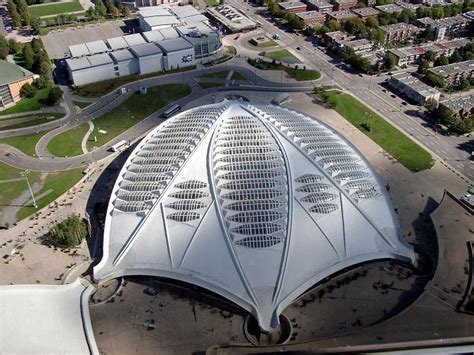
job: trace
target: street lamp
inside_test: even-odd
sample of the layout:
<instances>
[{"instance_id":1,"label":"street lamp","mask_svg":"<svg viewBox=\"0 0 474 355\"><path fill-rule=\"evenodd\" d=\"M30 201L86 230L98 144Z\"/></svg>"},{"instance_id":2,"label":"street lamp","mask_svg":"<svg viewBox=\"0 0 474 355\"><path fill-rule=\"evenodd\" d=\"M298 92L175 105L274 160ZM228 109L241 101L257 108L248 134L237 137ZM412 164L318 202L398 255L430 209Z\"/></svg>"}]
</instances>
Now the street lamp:
<instances>
[{"instance_id":1,"label":"street lamp","mask_svg":"<svg viewBox=\"0 0 474 355\"><path fill-rule=\"evenodd\" d=\"M35 199L33 192L31 188L31 186L28 179L28 175L30 171L29 170L25 170L20 172L20 175L25 178L26 181L29 189L29 191L31 195L33 203L33 206L36 208L38 208L38 206Z\"/></svg>"}]
</instances>

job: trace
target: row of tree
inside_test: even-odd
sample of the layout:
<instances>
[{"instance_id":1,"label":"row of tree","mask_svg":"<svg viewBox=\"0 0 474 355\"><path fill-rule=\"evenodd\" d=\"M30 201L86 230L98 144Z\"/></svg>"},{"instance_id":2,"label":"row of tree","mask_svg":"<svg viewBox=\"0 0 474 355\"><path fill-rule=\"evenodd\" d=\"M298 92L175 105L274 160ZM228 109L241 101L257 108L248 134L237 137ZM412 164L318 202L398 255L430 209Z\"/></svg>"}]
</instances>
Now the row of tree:
<instances>
[{"instance_id":1,"label":"row of tree","mask_svg":"<svg viewBox=\"0 0 474 355\"><path fill-rule=\"evenodd\" d=\"M130 15L130 11L127 6L120 3L115 4L113 0L107 0L103 1L101 0L97 0L94 6L92 6L86 11L86 15L89 19L94 20L107 17L112 17L116 18L122 16L128 17Z\"/></svg>"},{"instance_id":2,"label":"row of tree","mask_svg":"<svg viewBox=\"0 0 474 355\"><path fill-rule=\"evenodd\" d=\"M30 26L30 17L28 11L28 3L24 0L10 0L7 5L7 8L11 17L13 28L17 28L21 26Z\"/></svg>"},{"instance_id":3,"label":"row of tree","mask_svg":"<svg viewBox=\"0 0 474 355\"><path fill-rule=\"evenodd\" d=\"M303 30L307 27L306 26L303 20L302 20L294 14L286 11L281 10L278 4L275 0L269 0L267 3L267 8L271 14L278 18L280 18L286 20L289 26L297 30Z\"/></svg>"},{"instance_id":4,"label":"row of tree","mask_svg":"<svg viewBox=\"0 0 474 355\"><path fill-rule=\"evenodd\" d=\"M447 127L452 131L457 134L463 134L468 133L474 131L474 116L467 117L463 119L455 116L452 110L443 105L432 104L428 103L427 107L431 117L438 123L443 125Z\"/></svg>"}]
</instances>

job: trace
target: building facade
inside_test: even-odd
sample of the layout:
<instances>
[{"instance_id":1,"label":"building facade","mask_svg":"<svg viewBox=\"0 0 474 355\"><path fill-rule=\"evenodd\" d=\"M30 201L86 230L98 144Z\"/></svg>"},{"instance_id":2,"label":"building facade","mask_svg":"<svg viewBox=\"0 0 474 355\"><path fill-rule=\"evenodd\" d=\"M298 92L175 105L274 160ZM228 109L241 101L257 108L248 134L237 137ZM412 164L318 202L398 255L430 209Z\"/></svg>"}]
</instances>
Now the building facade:
<instances>
[{"instance_id":1,"label":"building facade","mask_svg":"<svg viewBox=\"0 0 474 355\"><path fill-rule=\"evenodd\" d=\"M385 43L404 41L413 37L417 35L421 30L421 29L417 27L410 24L404 23L399 23L395 24L380 26L380 28L385 34Z\"/></svg>"},{"instance_id":2,"label":"building facade","mask_svg":"<svg viewBox=\"0 0 474 355\"><path fill-rule=\"evenodd\" d=\"M31 84L38 76L15 64L0 60L0 109L4 109L13 105L21 99L20 92L23 85L27 83Z\"/></svg>"},{"instance_id":3,"label":"building facade","mask_svg":"<svg viewBox=\"0 0 474 355\"><path fill-rule=\"evenodd\" d=\"M308 9L305 3L298 1L290 1L288 2L282 2L278 3L279 6L282 11L285 11L291 13L297 13L304 12Z\"/></svg>"},{"instance_id":4,"label":"building facade","mask_svg":"<svg viewBox=\"0 0 474 355\"><path fill-rule=\"evenodd\" d=\"M302 20L306 26L313 26L318 23L320 24L324 24L326 19L326 15L317 11L309 11L305 12L297 13L296 16Z\"/></svg>"},{"instance_id":5,"label":"building facade","mask_svg":"<svg viewBox=\"0 0 474 355\"><path fill-rule=\"evenodd\" d=\"M388 82L389 87L393 90L397 92L406 96L410 100L419 105L423 105L427 100L432 99L438 102L440 97L440 92L434 88L431 87L422 82L410 73L398 73L393 75L392 75Z\"/></svg>"},{"instance_id":6,"label":"building facade","mask_svg":"<svg viewBox=\"0 0 474 355\"><path fill-rule=\"evenodd\" d=\"M474 60L469 60L462 62L454 63L442 66L433 67L428 70L429 72L439 76L444 79L447 84L451 86L455 86L459 84L462 80L469 80L473 77L474 67Z\"/></svg>"}]
</instances>

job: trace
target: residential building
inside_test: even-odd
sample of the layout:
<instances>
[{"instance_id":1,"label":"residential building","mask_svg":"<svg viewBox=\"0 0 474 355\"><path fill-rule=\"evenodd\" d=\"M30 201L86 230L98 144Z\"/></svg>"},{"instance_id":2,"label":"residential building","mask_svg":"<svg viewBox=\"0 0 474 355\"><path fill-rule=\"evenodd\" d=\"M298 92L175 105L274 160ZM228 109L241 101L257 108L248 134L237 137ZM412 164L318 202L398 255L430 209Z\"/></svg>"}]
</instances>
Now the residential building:
<instances>
[{"instance_id":1,"label":"residential building","mask_svg":"<svg viewBox=\"0 0 474 355\"><path fill-rule=\"evenodd\" d=\"M314 10L319 11L319 12L324 14L333 10L333 5L328 2L324 0L307 0L306 2L307 8L309 11Z\"/></svg>"},{"instance_id":2,"label":"residential building","mask_svg":"<svg viewBox=\"0 0 474 355\"><path fill-rule=\"evenodd\" d=\"M396 4L388 4L384 5L379 5L374 7L384 13L400 13L403 11L403 7L400 6Z\"/></svg>"},{"instance_id":3,"label":"residential building","mask_svg":"<svg viewBox=\"0 0 474 355\"><path fill-rule=\"evenodd\" d=\"M422 18L417 20L419 26L425 28L429 28L432 32L436 40L443 40L447 36L454 36L459 33L464 31L471 20L461 15L440 19L435 20L429 17Z\"/></svg>"},{"instance_id":4,"label":"residential building","mask_svg":"<svg viewBox=\"0 0 474 355\"><path fill-rule=\"evenodd\" d=\"M349 48L353 50L355 54L361 54L371 52L373 48L373 42L366 39L356 39L358 40L353 40L344 42L343 45L345 48Z\"/></svg>"},{"instance_id":5,"label":"residential building","mask_svg":"<svg viewBox=\"0 0 474 355\"><path fill-rule=\"evenodd\" d=\"M403 72L392 75L388 82L391 89L404 95L410 100L419 105L423 105L428 99L433 99L438 102L440 97L440 92L417 79L414 75L410 73Z\"/></svg>"},{"instance_id":6,"label":"residential building","mask_svg":"<svg viewBox=\"0 0 474 355\"><path fill-rule=\"evenodd\" d=\"M282 2L278 3L279 6L281 10L291 13L295 13L304 12L307 10L307 6L303 2L297 1L291 1L287 2Z\"/></svg>"},{"instance_id":7,"label":"residential building","mask_svg":"<svg viewBox=\"0 0 474 355\"><path fill-rule=\"evenodd\" d=\"M350 9L356 6L357 4L357 0L334 0L333 5L334 3L334 10L336 11L340 11Z\"/></svg>"},{"instance_id":8,"label":"residential building","mask_svg":"<svg viewBox=\"0 0 474 355\"><path fill-rule=\"evenodd\" d=\"M323 38L326 44L329 45L338 45L336 46L342 47L342 43L348 41L349 41L355 38L355 36L349 35L347 33L340 31L332 31L334 32L329 32L324 34Z\"/></svg>"},{"instance_id":9,"label":"residential building","mask_svg":"<svg viewBox=\"0 0 474 355\"><path fill-rule=\"evenodd\" d=\"M329 12L325 15L327 15L327 20L334 20L339 22L345 20L357 18L357 15L353 12L350 10L343 10L341 11L335 11Z\"/></svg>"},{"instance_id":10,"label":"residential building","mask_svg":"<svg viewBox=\"0 0 474 355\"><path fill-rule=\"evenodd\" d=\"M3 109L13 105L21 99L20 94L21 89L24 84L29 83L31 84L38 76L15 64L2 60L0 60L0 109Z\"/></svg>"},{"instance_id":11,"label":"residential building","mask_svg":"<svg viewBox=\"0 0 474 355\"><path fill-rule=\"evenodd\" d=\"M417 27L410 24L404 23L395 24L380 26L380 29L384 31L385 35L385 42L394 42L403 41L407 39L412 38L419 32L422 30Z\"/></svg>"},{"instance_id":12,"label":"residential building","mask_svg":"<svg viewBox=\"0 0 474 355\"><path fill-rule=\"evenodd\" d=\"M350 10L355 13L359 18L365 21L367 18L372 17L377 18L380 13L380 11L372 7L367 7L363 8L354 8Z\"/></svg>"},{"instance_id":13,"label":"residential building","mask_svg":"<svg viewBox=\"0 0 474 355\"><path fill-rule=\"evenodd\" d=\"M227 4L214 7L208 7L207 10L208 15L209 15L221 24L221 26L225 28L227 32L233 33L250 31L258 27L257 22L247 16L232 6Z\"/></svg>"},{"instance_id":14,"label":"residential building","mask_svg":"<svg viewBox=\"0 0 474 355\"><path fill-rule=\"evenodd\" d=\"M119 1L133 8L150 7L154 6L167 5L171 4L174 5L185 5L189 4L189 0L124 0Z\"/></svg>"},{"instance_id":15,"label":"residential building","mask_svg":"<svg viewBox=\"0 0 474 355\"><path fill-rule=\"evenodd\" d=\"M474 70L474 60L469 60L467 61L449 64L447 65L434 67L429 69L429 72L437 75L443 78L448 85L457 85L463 80L468 80L472 78Z\"/></svg>"},{"instance_id":16,"label":"residential building","mask_svg":"<svg viewBox=\"0 0 474 355\"><path fill-rule=\"evenodd\" d=\"M330 32L325 34L325 41L327 44L334 45L341 49L349 48L353 50L355 54L360 54L370 52L373 48L373 42L369 41L366 39L355 39L355 36L347 35L346 33L339 31Z\"/></svg>"},{"instance_id":17,"label":"residential building","mask_svg":"<svg viewBox=\"0 0 474 355\"><path fill-rule=\"evenodd\" d=\"M474 115L474 98L473 94L468 96L465 96L441 102L440 104L450 109L456 117L463 119Z\"/></svg>"},{"instance_id":18,"label":"residential building","mask_svg":"<svg viewBox=\"0 0 474 355\"><path fill-rule=\"evenodd\" d=\"M396 4L404 9L410 10L414 12L420 7L422 7L422 5L420 4L408 3L410 2L397 1Z\"/></svg>"},{"instance_id":19,"label":"residential building","mask_svg":"<svg viewBox=\"0 0 474 355\"><path fill-rule=\"evenodd\" d=\"M326 19L326 15L317 11L305 11L307 12L301 12L295 15L299 18L304 22L306 26L310 26L310 27L318 23L323 25Z\"/></svg>"}]
</instances>

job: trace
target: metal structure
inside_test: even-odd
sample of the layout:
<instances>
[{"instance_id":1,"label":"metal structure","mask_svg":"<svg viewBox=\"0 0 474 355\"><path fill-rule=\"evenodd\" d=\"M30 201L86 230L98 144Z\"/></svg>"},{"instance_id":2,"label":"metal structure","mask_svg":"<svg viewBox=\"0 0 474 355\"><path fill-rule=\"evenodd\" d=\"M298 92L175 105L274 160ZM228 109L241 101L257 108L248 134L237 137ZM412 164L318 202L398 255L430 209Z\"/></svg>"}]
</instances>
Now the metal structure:
<instances>
[{"instance_id":1,"label":"metal structure","mask_svg":"<svg viewBox=\"0 0 474 355\"><path fill-rule=\"evenodd\" d=\"M345 268L367 261L388 258L409 262L414 258L413 249L403 240L397 219L385 190L366 161L347 141L321 122L299 113L275 106L254 106L244 101L227 101L200 107L180 113L156 128L140 143L127 160L116 182L109 204L105 225L103 259L94 269L94 278L99 282L125 275L151 275L180 280L206 288L234 302L253 314L265 332L278 325L278 315L304 292L327 277Z\"/></svg>"}]
</instances>

